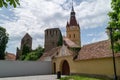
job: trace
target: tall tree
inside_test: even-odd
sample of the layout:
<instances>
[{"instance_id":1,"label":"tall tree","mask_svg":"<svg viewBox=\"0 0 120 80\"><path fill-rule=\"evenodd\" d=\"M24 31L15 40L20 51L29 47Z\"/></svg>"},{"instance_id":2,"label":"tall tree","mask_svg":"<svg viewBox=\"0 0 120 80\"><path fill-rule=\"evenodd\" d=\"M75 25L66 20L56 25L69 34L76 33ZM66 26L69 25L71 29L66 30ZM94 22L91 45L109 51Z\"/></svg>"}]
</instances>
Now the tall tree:
<instances>
[{"instance_id":1,"label":"tall tree","mask_svg":"<svg viewBox=\"0 0 120 80\"><path fill-rule=\"evenodd\" d=\"M20 5L19 0L0 0L0 7L6 7L7 9L8 5L15 7L18 5Z\"/></svg>"},{"instance_id":2,"label":"tall tree","mask_svg":"<svg viewBox=\"0 0 120 80\"><path fill-rule=\"evenodd\" d=\"M110 19L109 23L108 28L112 28L112 32L114 45L114 51L116 52L120 52L120 0L112 0L111 5L112 11L107 14L109 15Z\"/></svg>"},{"instance_id":3,"label":"tall tree","mask_svg":"<svg viewBox=\"0 0 120 80\"><path fill-rule=\"evenodd\" d=\"M6 45L8 41L9 38L7 32L6 34L6 29L0 26L0 59L4 59L5 58L5 54L3 53L5 53ZM5 7L6 7L7 9L8 5L15 7L14 8L18 6L16 5L20 5L19 0L0 0L0 8Z\"/></svg>"},{"instance_id":4,"label":"tall tree","mask_svg":"<svg viewBox=\"0 0 120 80\"><path fill-rule=\"evenodd\" d=\"M6 29L0 26L0 60L3 60L5 57L5 51L7 43L9 38L7 32L6 34Z\"/></svg>"}]
</instances>

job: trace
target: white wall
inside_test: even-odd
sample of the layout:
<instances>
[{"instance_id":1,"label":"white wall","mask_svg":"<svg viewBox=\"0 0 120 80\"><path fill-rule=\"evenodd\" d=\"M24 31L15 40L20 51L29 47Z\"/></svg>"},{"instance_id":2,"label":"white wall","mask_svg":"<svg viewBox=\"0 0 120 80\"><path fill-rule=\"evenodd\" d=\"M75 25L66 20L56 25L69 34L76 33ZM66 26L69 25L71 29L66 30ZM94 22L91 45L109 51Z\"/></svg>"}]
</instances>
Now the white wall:
<instances>
[{"instance_id":1,"label":"white wall","mask_svg":"<svg viewBox=\"0 0 120 80\"><path fill-rule=\"evenodd\" d=\"M0 77L9 77L22 76L37 75L42 75L51 74L52 72L52 65L50 61L41 62L39 61L0 61Z\"/></svg>"}]
</instances>

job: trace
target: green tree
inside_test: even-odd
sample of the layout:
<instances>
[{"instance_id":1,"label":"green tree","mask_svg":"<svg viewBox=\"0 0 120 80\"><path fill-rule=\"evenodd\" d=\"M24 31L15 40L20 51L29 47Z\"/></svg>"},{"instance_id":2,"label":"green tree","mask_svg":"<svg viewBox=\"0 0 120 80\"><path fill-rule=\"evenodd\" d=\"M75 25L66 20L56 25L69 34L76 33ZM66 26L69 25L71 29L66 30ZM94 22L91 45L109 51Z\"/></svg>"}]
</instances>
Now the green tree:
<instances>
[{"instance_id":1,"label":"green tree","mask_svg":"<svg viewBox=\"0 0 120 80\"><path fill-rule=\"evenodd\" d=\"M7 9L8 5L15 7L14 8L18 5L20 5L19 0L0 0L0 7L6 7Z\"/></svg>"},{"instance_id":2,"label":"green tree","mask_svg":"<svg viewBox=\"0 0 120 80\"><path fill-rule=\"evenodd\" d=\"M61 33L60 32L59 40L57 44L57 46L62 46L63 44L63 38Z\"/></svg>"},{"instance_id":3,"label":"green tree","mask_svg":"<svg viewBox=\"0 0 120 80\"><path fill-rule=\"evenodd\" d=\"M5 58L5 52L6 46L8 42L8 38L9 39L7 32L6 34L6 29L0 26L0 60L6 59Z\"/></svg>"},{"instance_id":4,"label":"green tree","mask_svg":"<svg viewBox=\"0 0 120 80\"><path fill-rule=\"evenodd\" d=\"M25 55L31 51L29 47L26 45L24 45L22 51L22 55Z\"/></svg>"},{"instance_id":5,"label":"green tree","mask_svg":"<svg viewBox=\"0 0 120 80\"><path fill-rule=\"evenodd\" d=\"M25 56L24 60L30 60L34 61L39 59L42 55L44 51L44 50L41 46L37 46L39 47L37 48L33 51L29 53Z\"/></svg>"},{"instance_id":6,"label":"green tree","mask_svg":"<svg viewBox=\"0 0 120 80\"><path fill-rule=\"evenodd\" d=\"M110 19L109 23L108 28L112 28L113 30L112 31L114 46L114 51L116 52L120 52L120 0L112 0L111 5L112 11L107 14L109 15ZM117 28L119 29L114 29Z\"/></svg>"},{"instance_id":7,"label":"green tree","mask_svg":"<svg viewBox=\"0 0 120 80\"><path fill-rule=\"evenodd\" d=\"M24 45L22 51L22 55L20 56L20 60L24 60L27 55L27 54L31 52L30 48L26 45Z\"/></svg>"}]
</instances>

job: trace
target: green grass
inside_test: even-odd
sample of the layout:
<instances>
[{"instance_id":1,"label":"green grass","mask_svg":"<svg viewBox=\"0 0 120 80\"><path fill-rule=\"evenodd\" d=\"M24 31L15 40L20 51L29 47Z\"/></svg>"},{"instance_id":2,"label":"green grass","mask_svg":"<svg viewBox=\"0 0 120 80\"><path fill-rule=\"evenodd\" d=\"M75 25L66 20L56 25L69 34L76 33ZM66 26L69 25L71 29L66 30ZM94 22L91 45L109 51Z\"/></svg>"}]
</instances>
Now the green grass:
<instances>
[{"instance_id":1,"label":"green grass","mask_svg":"<svg viewBox=\"0 0 120 80\"><path fill-rule=\"evenodd\" d=\"M87 77L75 76L66 76L68 77L64 77L59 80L103 80L103 79L91 78Z\"/></svg>"}]
</instances>

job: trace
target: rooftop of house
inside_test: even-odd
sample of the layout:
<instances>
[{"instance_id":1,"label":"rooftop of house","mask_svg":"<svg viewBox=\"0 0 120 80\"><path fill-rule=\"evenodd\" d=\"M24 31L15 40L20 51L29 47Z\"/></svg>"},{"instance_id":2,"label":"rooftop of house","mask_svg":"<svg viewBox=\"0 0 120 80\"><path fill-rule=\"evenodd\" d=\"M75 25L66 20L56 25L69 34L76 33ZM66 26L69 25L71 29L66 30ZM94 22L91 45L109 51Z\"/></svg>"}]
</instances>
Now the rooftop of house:
<instances>
[{"instance_id":1,"label":"rooftop of house","mask_svg":"<svg viewBox=\"0 0 120 80\"><path fill-rule=\"evenodd\" d=\"M73 59L76 61L81 60L96 59L101 58L105 58L112 57L112 52L110 46L111 45L109 40L103 40L105 41L101 41L94 43L86 45L85 45L82 47L81 47L80 51L79 51L76 59ZM63 46L65 45L61 46L60 46L52 49L52 50L45 52L41 58L39 59L42 60L46 57L52 57L50 58L55 57L70 56L70 55L73 56L74 52L67 47L69 46ZM116 58L117 57L120 57L120 53L115 53ZM69 44L71 44L72 41L71 40ZM67 39L66 37L65 39ZM76 48L76 45L75 46Z\"/></svg>"},{"instance_id":2,"label":"rooftop of house","mask_svg":"<svg viewBox=\"0 0 120 80\"><path fill-rule=\"evenodd\" d=\"M56 54L58 54L56 53L60 50L61 46L54 48L49 51L48 51L44 53L43 54L40 58L39 60L42 60L40 61L44 60L45 57L51 57Z\"/></svg>"},{"instance_id":3,"label":"rooftop of house","mask_svg":"<svg viewBox=\"0 0 120 80\"><path fill-rule=\"evenodd\" d=\"M6 52L5 59L8 60L16 60L16 55L15 55L12 53L10 53Z\"/></svg>"},{"instance_id":4,"label":"rooftop of house","mask_svg":"<svg viewBox=\"0 0 120 80\"><path fill-rule=\"evenodd\" d=\"M69 47L81 47L75 43L68 38L67 37L63 37L64 44Z\"/></svg>"},{"instance_id":5,"label":"rooftop of house","mask_svg":"<svg viewBox=\"0 0 120 80\"><path fill-rule=\"evenodd\" d=\"M81 60L92 59L101 58L112 57L112 51L110 46L111 46L110 40L104 40L106 41L102 41L90 44L83 46L79 52L76 60ZM115 56L120 56L120 53L116 53Z\"/></svg>"}]
</instances>

